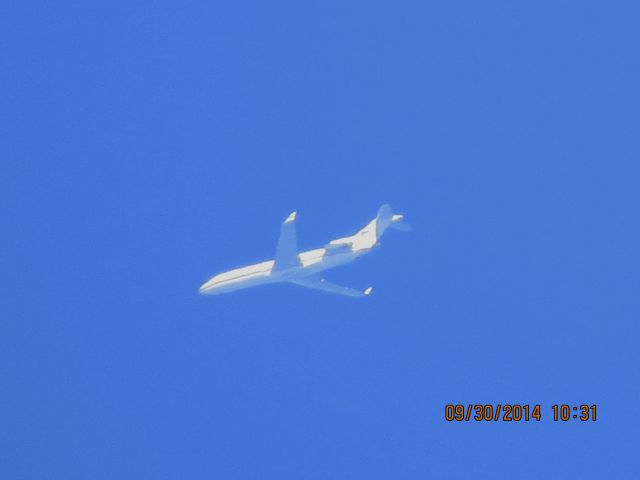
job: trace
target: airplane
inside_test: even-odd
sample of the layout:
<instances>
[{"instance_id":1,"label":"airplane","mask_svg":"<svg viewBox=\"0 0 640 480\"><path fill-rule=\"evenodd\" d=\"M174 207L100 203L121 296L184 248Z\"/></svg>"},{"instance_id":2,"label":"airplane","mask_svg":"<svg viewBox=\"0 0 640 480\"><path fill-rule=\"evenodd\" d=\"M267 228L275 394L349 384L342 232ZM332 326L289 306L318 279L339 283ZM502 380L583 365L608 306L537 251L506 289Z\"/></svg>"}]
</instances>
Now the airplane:
<instances>
[{"instance_id":1,"label":"airplane","mask_svg":"<svg viewBox=\"0 0 640 480\"><path fill-rule=\"evenodd\" d=\"M360 290L330 283L317 274L322 271L349 263L379 246L379 239L388 227L406 231L410 230L410 226L404 222L403 215L395 214L389 205L383 205L379 210L376 217L363 228L353 235L330 241L324 247L298 253L295 223L297 215L295 211L288 215L282 225L274 259L231 270L214 276L199 288L199 293L205 295L213 295L271 283L286 282L317 290L353 297L361 297L370 295L372 287Z\"/></svg>"}]
</instances>

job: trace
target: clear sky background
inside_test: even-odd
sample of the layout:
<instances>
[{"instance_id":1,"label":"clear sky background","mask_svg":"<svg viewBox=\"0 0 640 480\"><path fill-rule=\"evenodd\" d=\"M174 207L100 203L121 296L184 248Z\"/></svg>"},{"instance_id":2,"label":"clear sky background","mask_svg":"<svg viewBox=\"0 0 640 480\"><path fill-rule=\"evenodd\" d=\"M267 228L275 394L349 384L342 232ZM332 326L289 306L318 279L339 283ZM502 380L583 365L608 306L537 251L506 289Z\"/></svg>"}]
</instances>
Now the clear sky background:
<instances>
[{"instance_id":1,"label":"clear sky background","mask_svg":"<svg viewBox=\"0 0 640 480\"><path fill-rule=\"evenodd\" d=\"M176 2L16 2L1 6L0 133L0 272L0 479L57 479L638 478L639 408L639 106L640 64L637 2L540 1L532 2ZM297 209L299 247L312 248L361 228L387 201L415 227L412 233L387 232L380 249L350 266L326 273L327 280L360 288L373 284L375 293L367 299L347 298L280 284L216 297L199 297L197 287L217 272L273 257L281 220ZM539 423L449 423L444 420L445 403L541 403L543 418ZM550 418L553 403L598 404L596 423L556 423Z\"/></svg>"}]
</instances>

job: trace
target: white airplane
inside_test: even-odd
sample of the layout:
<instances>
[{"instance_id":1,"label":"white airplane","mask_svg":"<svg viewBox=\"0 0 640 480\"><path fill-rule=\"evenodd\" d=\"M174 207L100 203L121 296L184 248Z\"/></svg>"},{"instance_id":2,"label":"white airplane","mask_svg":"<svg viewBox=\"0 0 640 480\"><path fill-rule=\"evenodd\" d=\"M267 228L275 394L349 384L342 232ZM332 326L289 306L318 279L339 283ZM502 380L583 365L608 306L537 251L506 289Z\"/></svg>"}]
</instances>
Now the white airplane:
<instances>
[{"instance_id":1,"label":"white airplane","mask_svg":"<svg viewBox=\"0 0 640 480\"><path fill-rule=\"evenodd\" d=\"M297 213L293 212L287 217L281 227L280 236L276 250L275 259L231 270L214 276L199 288L200 293L206 295L218 294L270 283L287 282L310 288L353 297L367 296L372 292L372 287L359 290L330 283L317 275L321 271L351 262L379 245L378 240L389 226L401 230L411 230L403 220L403 215L394 214L389 205L383 205L374 219L354 235L333 240L321 248L298 253L297 247L295 223Z\"/></svg>"}]
</instances>

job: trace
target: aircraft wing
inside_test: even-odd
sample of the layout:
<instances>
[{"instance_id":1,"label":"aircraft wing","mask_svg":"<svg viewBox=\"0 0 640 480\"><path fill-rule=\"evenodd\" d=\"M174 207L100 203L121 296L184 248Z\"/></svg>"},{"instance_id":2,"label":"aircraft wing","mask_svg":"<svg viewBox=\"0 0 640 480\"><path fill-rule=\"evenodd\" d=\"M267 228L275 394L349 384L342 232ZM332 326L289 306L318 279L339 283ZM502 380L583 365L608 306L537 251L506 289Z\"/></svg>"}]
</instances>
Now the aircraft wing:
<instances>
[{"instance_id":1,"label":"aircraft wing","mask_svg":"<svg viewBox=\"0 0 640 480\"><path fill-rule=\"evenodd\" d=\"M276 249L274 270L282 270L298 266L300 265L297 248L296 231L295 226L296 212L292 212L282 224L278 244Z\"/></svg>"},{"instance_id":2,"label":"aircraft wing","mask_svg":"<svg viewBox=\"0 0 640 480\"><path fill-rule=\"evenodd\" d=\"M347 287L342 286L328 282L324 279L316 275L312 275L302 278L289 280L289 282L305 287L315 289L347 296L356 297L367 296L372 292L372 287L369 287L362 291Z\"/></svg>"}]
</instances>

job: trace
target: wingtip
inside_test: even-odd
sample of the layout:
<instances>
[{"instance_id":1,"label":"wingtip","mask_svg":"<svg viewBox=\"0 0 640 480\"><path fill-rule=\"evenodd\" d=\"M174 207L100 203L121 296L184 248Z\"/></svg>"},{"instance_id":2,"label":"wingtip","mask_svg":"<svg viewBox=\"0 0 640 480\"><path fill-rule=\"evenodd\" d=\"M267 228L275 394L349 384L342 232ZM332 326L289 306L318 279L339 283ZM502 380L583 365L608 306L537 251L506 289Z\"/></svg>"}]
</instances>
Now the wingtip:
<instances>
[{"instance_id":1,"label":"wingtip","mask_svg":"<svg viewBox=\"0 0 640 480\"><path fill-rule=\"evenodd\" d=\"M297 211L293 211L293 212L289 214L289 215L286 219L284 223L289 223L295 221L297 215Z\"/></svg>"},{"instance_id":2,"label":"wingtip","mask_svg":"<svg viewBox=\"0 0 640 480\"><path fill-rule=\"evenodd\" d=\"M369 287L365 289L364 292L363 292L365 296L369 296L371 293L373 289L372 287Z\"/></svg>"}]
</instances>

